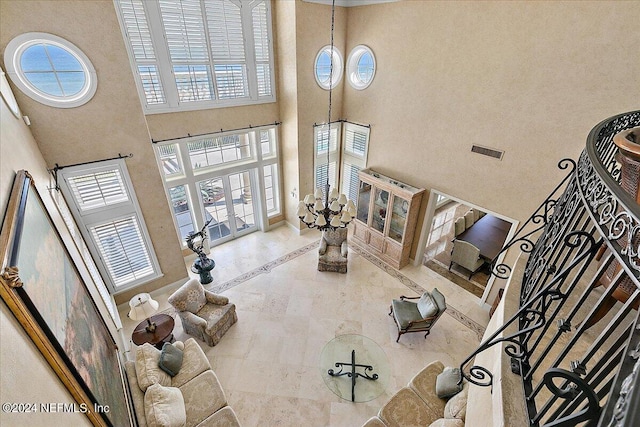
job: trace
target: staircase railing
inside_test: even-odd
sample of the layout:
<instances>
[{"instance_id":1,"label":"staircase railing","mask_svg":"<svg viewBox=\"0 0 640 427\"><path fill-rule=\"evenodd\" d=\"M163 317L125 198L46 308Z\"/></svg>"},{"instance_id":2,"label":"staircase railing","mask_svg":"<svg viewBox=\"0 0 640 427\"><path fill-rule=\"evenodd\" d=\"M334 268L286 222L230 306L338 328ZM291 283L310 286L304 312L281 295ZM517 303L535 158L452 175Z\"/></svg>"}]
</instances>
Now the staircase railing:
<instances>
[{"instance_id":1,"label":"staircase railing","mask_svg":"<svg viewBox=\"0 0 640 427\"><path fill-rule=\"evenodd\" d=\"M640 110L605 119L590 132L585 149L577 162L566 159L558 164L569 173L502 250L518 246L528 259L521 282L519 310L482 343L461 365L464 378L475 385L493 386L493 375L487 368L472 364L476 355L499 343L505 343L504 352L511 360L512 372L521 376L530 426L572 426L577 425L640 426L640 325L637 320L640 301L640 206L629 192L629 182L638 186L638 180L627 179L629 173L614 141L616 135L640 125ZM505 278L511 274L511 266L500 264L492 267L494 275ZM513 325L517 325L517 332L506 333Z\"/></svg>"}]
</instances>

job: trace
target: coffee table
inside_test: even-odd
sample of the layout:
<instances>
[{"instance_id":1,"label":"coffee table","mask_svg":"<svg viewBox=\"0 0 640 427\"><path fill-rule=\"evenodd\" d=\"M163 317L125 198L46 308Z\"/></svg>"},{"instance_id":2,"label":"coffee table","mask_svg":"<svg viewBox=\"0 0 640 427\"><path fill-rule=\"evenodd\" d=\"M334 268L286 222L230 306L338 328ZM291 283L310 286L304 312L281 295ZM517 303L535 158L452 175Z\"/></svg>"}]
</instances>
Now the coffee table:
<instances>
[{"instance_id":1,"label":"coffee table","mask_svg":"<svg viewBox=\"0 0 640 427\"><path fill-rule=\"evenodd\" d=\"M366 402L374 399L383 393L388 384L390 376L390 367L388 359L381 347L374 341L362 335L354 334L338 335L326 344L322 351L320 358L320 364L321 374L327 387L340 398L354 402Z\"/></svg>"},{"instance_id":2,"label":"coffee table","mask_svg":"<svg viewBox=\"0 0 640 427\"><path fill-rule=\"evenodd\" d=\"M137 345L142 345L145 343L149 343L161 349L165 342L173 342L173 330L175 323L174 319L170 315L164 314L156 314L148 319L157 326L153 332L146 331L147 324L146 320L137 325L132 334L132 341Z\"/></svg>"}]
</instances>

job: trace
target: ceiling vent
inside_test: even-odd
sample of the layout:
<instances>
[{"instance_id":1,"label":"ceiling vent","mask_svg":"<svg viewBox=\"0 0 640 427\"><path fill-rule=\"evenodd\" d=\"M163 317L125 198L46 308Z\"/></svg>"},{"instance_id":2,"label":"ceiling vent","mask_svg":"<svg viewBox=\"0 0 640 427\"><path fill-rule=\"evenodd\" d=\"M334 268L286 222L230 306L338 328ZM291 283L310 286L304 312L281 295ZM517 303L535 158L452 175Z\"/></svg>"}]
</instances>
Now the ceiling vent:
<instances>
[{"instance_id":1,"label":"ceiling vent","mask_svg":"<svg viewBox=\"0 0 640 427\"><path fill-rule=\"evenodd\" d=\"M494 149L481 146L473 144L471 150L472 152L487 156L501 160L504 154L504 151Z\"/></svg>"}]
</instances>

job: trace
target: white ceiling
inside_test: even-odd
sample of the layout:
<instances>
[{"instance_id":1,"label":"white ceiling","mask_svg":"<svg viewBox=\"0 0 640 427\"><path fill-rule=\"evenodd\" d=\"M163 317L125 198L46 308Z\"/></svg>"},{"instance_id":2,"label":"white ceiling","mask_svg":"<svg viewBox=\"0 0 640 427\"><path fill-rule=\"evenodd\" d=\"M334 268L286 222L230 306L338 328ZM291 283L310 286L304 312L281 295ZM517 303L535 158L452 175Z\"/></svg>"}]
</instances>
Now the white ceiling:
<instances>
[{"instance_id":1,"label":"white ceiling","mask_svg":"<svg viewBox=\"0 0 640 427\"><path fill-rule=\"evenodd\" d=\"M382 3L395 2L400 0L335 0L336 6L347 7L351 7L369 5ZM332 4L332 0L302 0L311 3L316 3L330 5Z\"/></svg>"}]
</instances>

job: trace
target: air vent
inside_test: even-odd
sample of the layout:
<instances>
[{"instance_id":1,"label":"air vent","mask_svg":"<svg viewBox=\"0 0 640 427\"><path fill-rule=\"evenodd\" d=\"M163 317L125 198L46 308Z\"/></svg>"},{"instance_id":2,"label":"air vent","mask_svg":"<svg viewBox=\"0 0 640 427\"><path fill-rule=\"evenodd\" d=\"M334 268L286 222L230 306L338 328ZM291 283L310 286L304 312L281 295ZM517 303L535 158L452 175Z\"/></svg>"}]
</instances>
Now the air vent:
<instances>
[{"instance_id":1,"label":"air vent","mask_svg":"<svg viewBox=\"0 0 640 427\"><path fill-rule=\"evenodd\" d=\"M480 154L501 160L504 154L504 151L494 149L481 146L477 145L473 145L471 150L472 152Z\"/></svg>"}]
</instances>

